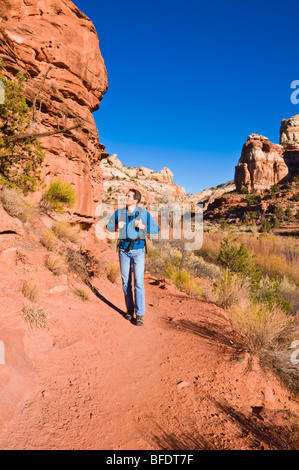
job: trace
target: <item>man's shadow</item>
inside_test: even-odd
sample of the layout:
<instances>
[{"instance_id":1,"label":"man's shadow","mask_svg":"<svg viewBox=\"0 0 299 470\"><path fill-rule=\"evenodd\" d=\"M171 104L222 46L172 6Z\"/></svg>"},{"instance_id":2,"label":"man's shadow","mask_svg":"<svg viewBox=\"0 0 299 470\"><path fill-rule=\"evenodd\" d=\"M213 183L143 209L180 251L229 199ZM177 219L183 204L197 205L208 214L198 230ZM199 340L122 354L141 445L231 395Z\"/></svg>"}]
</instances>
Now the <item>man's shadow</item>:
<instances>
[{"instance_id":1,"label":"man's shadow","mask_svg":"<svg viewBox=\"0 0 299 470\"><path fill-rule=\"evenodd\" d=\"M111 308L118 312L120 315L125 316L126 314L127 313L115 305L107 299L100 293L96 287L91 284L89 280L87 280L86 283L92 291L96 296L98 298L105 303Z\"/></svg>"}]
</instances>

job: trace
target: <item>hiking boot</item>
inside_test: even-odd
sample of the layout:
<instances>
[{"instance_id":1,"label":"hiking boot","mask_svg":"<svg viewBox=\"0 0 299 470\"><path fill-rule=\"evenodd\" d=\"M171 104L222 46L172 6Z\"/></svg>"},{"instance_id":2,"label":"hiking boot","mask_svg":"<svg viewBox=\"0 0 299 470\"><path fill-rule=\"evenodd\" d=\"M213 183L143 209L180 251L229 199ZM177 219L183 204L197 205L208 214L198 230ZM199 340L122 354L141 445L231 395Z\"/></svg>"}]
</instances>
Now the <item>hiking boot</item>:
<instances>
[{"instance_id":1,"label":"hiking boot","mask_svg":"<svg viewBox=\"0 0 299 470\"><path fill-rule=\"evenodd\" d=\"M143 326L144 324L144 317L139 315L137 315L136 318L135 324L138 326Z\"/></svg>"},{"instance_id":2,"label":"hiking boot","mask_svg":"<svg viewBox=\"0 0 299 470\"><path fill-rule=\"evenodd\" d=\"M124 317L126 317L124 318L130 321L133 319L134 311L134 310L128 310Z\"/></svg>"}]
</instances>

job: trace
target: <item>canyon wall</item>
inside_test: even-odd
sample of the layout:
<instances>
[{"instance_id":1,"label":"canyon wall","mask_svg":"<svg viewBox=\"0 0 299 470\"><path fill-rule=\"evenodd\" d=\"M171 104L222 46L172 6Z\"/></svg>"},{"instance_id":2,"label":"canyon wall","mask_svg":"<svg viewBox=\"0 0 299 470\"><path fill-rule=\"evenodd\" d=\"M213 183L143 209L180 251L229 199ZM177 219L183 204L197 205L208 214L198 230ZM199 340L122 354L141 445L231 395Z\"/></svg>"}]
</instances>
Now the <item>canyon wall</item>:
<instances>
[{"instance_id":1,"label":"canyon wall","mask_svg":"<svg viewBox=\"0 0 299 470\"><path fill-rule=\"evenodd\" d=\"M0 0L0 55L4 63L5 74L10 78L21 70L26 78L26 100L30 106L36 98L37 120L34 132L50 132L79 126L71 131L39 139L46 154L42 169L46 185L54 179L59 178L74 185L78 199L73 212L77 218L94 218L96 204L101 200L103 192L103 180L99 162L103 156L107 156L104 145L99 143L99 134L92 113L99 108L100 102L108 88L107 71L100 51L98 35L92 22L69 0Z\"/></svg>"}]
</instances>

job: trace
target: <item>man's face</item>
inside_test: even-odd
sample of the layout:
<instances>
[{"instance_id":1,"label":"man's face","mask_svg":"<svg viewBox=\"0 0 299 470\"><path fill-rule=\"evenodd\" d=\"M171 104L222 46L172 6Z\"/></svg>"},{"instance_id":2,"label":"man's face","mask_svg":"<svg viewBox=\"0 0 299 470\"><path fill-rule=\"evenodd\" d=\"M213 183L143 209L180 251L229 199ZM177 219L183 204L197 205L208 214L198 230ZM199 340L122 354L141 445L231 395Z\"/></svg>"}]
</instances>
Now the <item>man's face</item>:
<instances>
[{"instance_id":1,"label":"man's face","mask_svg":"<svg viewBox=\"0 0 299 470\"><path fill-rule=\"evenodd\" d=\"M135 197L133 192L131 191L129 191L126 196L126 205L129 206L135 204L136 204L137 200L133 198Z\"/></svg>"}]
</instances>

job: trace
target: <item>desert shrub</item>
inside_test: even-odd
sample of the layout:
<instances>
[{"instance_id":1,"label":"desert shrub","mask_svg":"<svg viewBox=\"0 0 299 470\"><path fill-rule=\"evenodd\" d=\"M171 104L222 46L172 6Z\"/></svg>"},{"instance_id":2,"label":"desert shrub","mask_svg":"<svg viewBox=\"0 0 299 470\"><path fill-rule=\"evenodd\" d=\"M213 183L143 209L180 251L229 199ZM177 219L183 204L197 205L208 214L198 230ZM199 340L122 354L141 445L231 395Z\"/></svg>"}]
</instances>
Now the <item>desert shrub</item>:
<instances>
[{"instance_id":1,"label":"desert shrub","mask_svg":"<svg viewBox=\"0 0 299 470\"><path fill-rule=\"evenodd\" d=\"M221 244L220 251L217 259L219 264L233 272L239 274L248 284L252 301L257 303L261 302L267 304L269 308L273 308L274 304L288 311L290 310L290 305L282 299L279 294L279 283L274 279L263 277L263 269L257 265L257 255L250 255L246 247L243 243L238 245L237 239L230 236L224 238Z\"/></svg>"},{"instance_id":2,"label":"desert shrub","mask_svg":"<svg viewBox=\"0 0 299 470\"><path fill-rule=\"evenodd\" d=\"M259 200L259 198L257 192L254 190L253 189L250 193L246 194L245 198L248 206L254 205L258 204Z\"/></svg>"},{"instance_id":3,"label":"desert shrub","mask_svg":"<svg viewBox=\"0 0 299 470\"><path fill-rule=\"evenodd\" d=\"M279 221L283 221L285 213L284 215L284 209L280 206L278 207L276 207L274 211L275 216L276 216Z\"/></svg>"},{"instance_id":4,"label":"desert shrub","mask_svg":"<svg viewBox=\"0 0 299 470\"><path fill-rule=\"evenodd\" d=\"M214 264L207 261L201 256L196 256L193 251L191 251L184 255L180 266L190 272L194 276L212 280L218 278L222 275L220 267Z\"/></svg>"},{"instance_id":5,"label":"desert shrub","mask_svg":"<svg viewBox=\"0 0 299 470\"><path fill-rule=\"evenodd\" d=\"M90 261L86 255L80 251L74 250L70 248L67 248L63 253L69 270L74 272L79 275L82 279L83 281L87 281L89 277L89 268L86 264L90 264ZM93 260L94 265L97 262Z\"/></svg>"},{"instance_id":6,"label":"desert shrub","mask_svg":"<svg viewBox=\"0 0 299 470\"><path fill-rule=\"evenodd\" d=\"M245 224L256 220L258 216L257 212L255 211L246 211L243 216L242 220Z\"/></svg>"},{"instance_id":7,"label":"desert shrub","mask_svg":"<svg viewBox=\"0 0 299 470\"><path fill-rule=\"evenodd\" d=\"M81 231L80 226L76 225L72 225L69 223L64 221L54 222L52 229L54 234L59 238L63 240L68 240L74 243L78 243L80 240L80 233Z\"/></svg>"},{"instance_id":8,"label":"desert shrub","mask_svg":"<svg viewBox=\"0 0 299 470\"><path fill-rule=\"evenodd\" d=\"M178 269L174 266L173 266L169 260L166 260L165 277L172 280L178 289L179 289L187 294L198 298L202 297L203 293L201 286L198 283L196 279L194 279L190 273L184 269Z\"/></svg>"},{"instance_id":9,"label":"desert shrub","mask_svg":"<svg viewBox=\"0 0 299 470\"><path fill-rule=\"evenodd\" d=\"M42 206L46 211L53 210L63 214L65 207L71 207L75 204L76 200L76 194L74 189L72 185L58 179L52 182L46 191L42 198L41 203Z\"/></svg>"},{"instance_id":10,"label":"desert shrub","mask_svg":"<svg viewBox=\"0 0 299 470\"><path fill-rule=\"evenodd\" d=\"M51 230L46 230L42 235L41 241L44 246L49 250L51 251L55 251L57 249L58 245L58 239L54 232Z\"/></svg>"},{"instance_id":11,"label":"desert shrub","mask_svg":"<svg viewBox=\"0 0 299 470\"><path fill-rule=\"evenodd\" d=\"M23 295L29 300L32 301L36 301L38 293L39 287L39 282L36 281L32 279L27 279L29 280L24 281L23 285L22 290Z\"/></svg>"},{"instance_id":12,"label":"desert shrub","mask_svg":"<svg viewBox=\"0 0 299 470\"><path fill-rule=\"evenodd\" d=\"M23 308L22 313L23 318L28 325L32 328L34 327L39 328L46 328L48 325L49 320L47 312L43 307L32 306L32 307L27 306Z\"/></svg>"},{"instance_id":13,"label":"desert shrub","mask_svg":"<svg viewBox=\"0 0 299 470\"><path fill-rule=\"evenodd\" d=\"M147 239L146 244L147 242L147 257L152 258L158 258L160 257L160 253L158 249L156 248L155 247L151 239Z\"/></svg>"},{"instance_id":14,"label":"desert shrub","mask_svg":"<svg viewBox=\"0 0 299 470\"><path fill-rule=\"evenodd\" d=\"M291 210L291 208L290 210L289 208L285 210L285 218L288 220L292 220L293 218L293 214Z\"/></svg>"},{"instance_id":15,"label":"desert shrub","mask_svg":"<svg viewBox=\"0 0 299 470\"><path fill-rule=\"evenodd\" d=\"M29 222L33 221L38 214L38 206L36 202L28 199L25 199L23 194L20 190L16 188L12 188L4 186L0 192L0 199L6 212L13 217L17 217L23 222Z\"/></svg>"},{"instance_id":16,"label":"desert shrub","mask_svg":"<svg viewBox=\"0 0 299 470\"><path fill-rule=\"evenodd\" d=\"M206 287L205 292L205 296L207 300L212 302L222 308L227 309L233 305L238 304L248 297L247 285L244 282L244 278L238 274L232 272L228 269L225 269L224 273L219 279L215 280L210 288Z\"/></svg>"},{"instance_id":17,"label":"desert shrub","mask_svg":"<svg viewBox=\"0 0 299 470\"><path fill-rule=\"evenodd\" d=\"M280 223L279 219L276 217L274 217L273 222L273 227L275 228L279 228L281 224Z\"/></svg>"},{"instance_id":18,"label":"desert shrub","mask_svg":"<svg viewBox=\"0 0 299 470\"><path fill-rule=\"evenodd\" d=\"M280 191L280 189L277 183L273 184L270 188L270 193L273 197L274 196Z\"/></svg>"},{"instance_id":19,"label":"desert shrub","mask_svg":"<svg viewBox=\"0 0 299 470\"><path fill-rule=\"evenodd\" d=\"M232 304L228 310L229 318L233 328L241 334L247 347L251 353L256 353L268 351L275 347L280 340L280 339L284 337L286 331L293 322L293 317L286 315L284 311L277 307L269 309L267 305L254 303L250 302L249 304Z\"/></svg>"},{"instance_id":20,"label":"desert shrub","mask_svg":"<svg viewBox=\"0 0 299 470\"><path fill-rule=\"evenodd\" d=\"M110 262L106 268L107 276L110 282L115 283L120 273L120 269L119 264L117 261L112 261L111 264Z\"/></svg>"},{"instance_id":21,"label":"desert shrub","mask_svg":"<svg viewBox=\"0 0 299 470\"><path fill-rule=\"evenodd\" d=\"M267 233L271 231L272 229L271 223L266 219L262 222L262 223L259 229L259 232L264 233L266 232Z\"/></svg>"},{"instance_id":22,"label":"desert shrub","mask_svg":"<svg viewBox=\"0 0 299 470\"><path fill-rule=\"evenodd\" d=\"M229 225L226 219L222 218L224 219L221 219L220 224L220 229L224 231L227 230L228 230L229 226Z\"/></svg>"},{"instance_id":23,"label":"desert shrub","mask_svg":"<svg viewBox=\"0 0 299 470\"><path fill-rule=\"evenodd\" d=\"M56 275L60 275L66 272L67 270L67 266L66 262L65 257L53 252L48 255L46 259L46 265L51 272Z\"/></svg>"}]
</instances>

